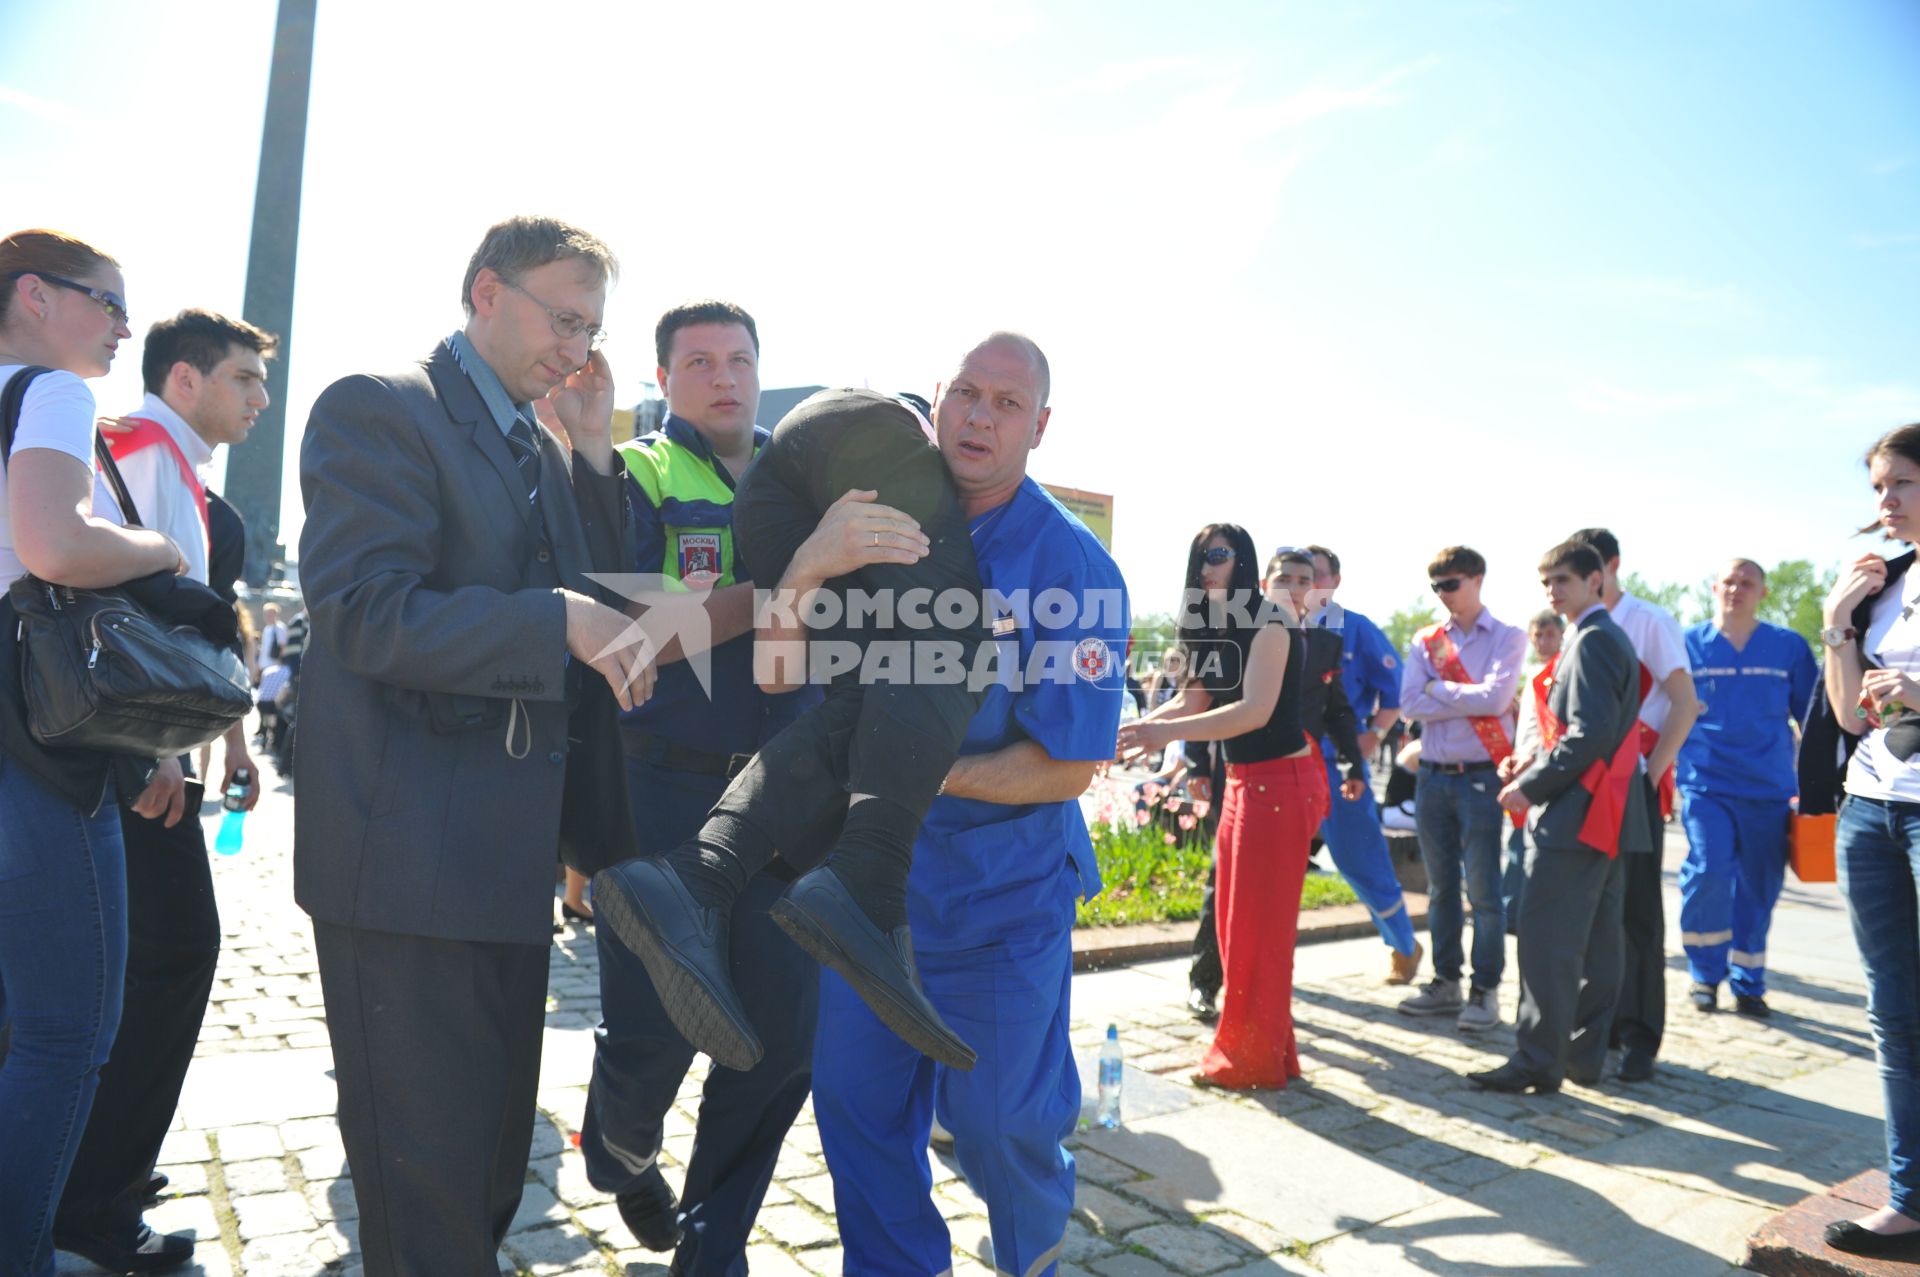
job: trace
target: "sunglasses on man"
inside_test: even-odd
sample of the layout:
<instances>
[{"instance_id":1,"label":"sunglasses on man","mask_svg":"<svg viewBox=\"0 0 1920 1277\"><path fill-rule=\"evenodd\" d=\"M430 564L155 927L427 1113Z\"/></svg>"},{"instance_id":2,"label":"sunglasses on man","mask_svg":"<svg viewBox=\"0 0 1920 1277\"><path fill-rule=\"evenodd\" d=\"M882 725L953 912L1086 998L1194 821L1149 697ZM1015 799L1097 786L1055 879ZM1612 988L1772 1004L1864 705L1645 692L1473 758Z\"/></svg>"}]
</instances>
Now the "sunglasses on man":
<instances>
[{"instance_id":1,"label":"sunglasses on man","mask_svg":"<svg viewBox=\"0 0 1920 1277\"><path fill-rule=\"evenodd\" d=\"M1430 589L1436 594L1450 594L1455 592L1463 585L1464 577L1457 576L1435 579L1430 581Z\"/></svg>"}]
</instances>

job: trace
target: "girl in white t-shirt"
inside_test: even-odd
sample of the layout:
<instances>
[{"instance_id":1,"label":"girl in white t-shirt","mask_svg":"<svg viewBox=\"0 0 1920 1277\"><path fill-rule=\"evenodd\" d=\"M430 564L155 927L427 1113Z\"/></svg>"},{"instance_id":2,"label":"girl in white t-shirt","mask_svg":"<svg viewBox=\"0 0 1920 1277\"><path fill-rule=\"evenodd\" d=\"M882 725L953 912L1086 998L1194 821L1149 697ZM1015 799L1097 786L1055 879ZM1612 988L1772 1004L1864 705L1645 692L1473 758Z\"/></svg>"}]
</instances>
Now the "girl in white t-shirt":
<instances>
[{"instance_id":1,"label":"girl in white t-shirt","mask_svg":"<svg viewBox=\"0 0 1920 1277\"><path fill-rule=\"evenodd\" d=\"M1840 725L1861 738L1848 767L1836 835L1838 876L1868 980L1870 1016L1885 1094L1890 1205L1855 1219L1835 1222L1826 1229L1827 1244L1845 1252L1920 1260L1920 905L1920 760L1909 712L1920 712L1920 572L1912 571L1912 551L1890 562L1869 553L1846 569L1824 603L1826 694ZM1892 541L1920 542L1920 423L1889 432L1867 453L1867 468L1878 503L1877 527Z\"/></svg>"},{"instance_id":2,"label":"girl in white t-shirt","mask_svg":"<svg viewBox=\"0 0 1920 1277\"><path fill-rule=\"evenodd\" d=\"M86 802L75 797L67 763L34 748L16 718L0 725L0 1023L11 1028L11 1044L0 1077L0 1271L43 1277L54 1272L51 1225L120 1016L127 938L125 868L118 804L106 782ZM94 401L83 379L106 374L121 340L130 337L121 273L112 258L58 231L30 230L0 238L0 392L29 364L51 368L28 387L5 468L4 495L0 495L0 590L27 571L49 582L94 589L185 566L177 545L156 532L123 527L119 512L97 484L93 461ZM173 763L170 784L165 776L139 800L158 812L177 800L180 770ZM94 773L83 759L77 769L82 782ZM11 667L0 678L19 679Z\"/></svg>"}]
</instances>

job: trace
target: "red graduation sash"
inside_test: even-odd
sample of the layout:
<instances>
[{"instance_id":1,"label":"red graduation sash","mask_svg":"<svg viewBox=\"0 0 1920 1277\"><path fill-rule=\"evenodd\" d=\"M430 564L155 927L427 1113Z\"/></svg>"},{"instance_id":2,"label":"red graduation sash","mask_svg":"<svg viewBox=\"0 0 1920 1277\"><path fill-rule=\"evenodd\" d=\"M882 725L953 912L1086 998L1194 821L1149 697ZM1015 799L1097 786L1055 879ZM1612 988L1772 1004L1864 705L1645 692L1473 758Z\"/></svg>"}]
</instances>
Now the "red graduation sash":
<instances>
[{"instance_id":1,"label":"red graduation sash","mask_svg":"<svg viewBox=\"0 0 1920 1277\"><path fill-rule=\"evenodd\" d=\"M1662 818L1669 818L1673 813L1676 794L1676 766L1670 765L1663 775L1653 780ZM1661 734L1642 720L1638 726L1640 755L1648 759L1658 744ZM1641 699L1644 703L1654 684L1654 680L1650 670L1643 663L1639 665Z\"/></svg>"},{"instance_id":2,"label":"red graduation sash","mask_svg":"<svg viewBox=\"0 0 1920 1277\"><path fill-rule=\"evenodd\" d=\"M128 417L124 423L132 427L130 433L106 436L111 454L117 462L147 447L159 445L170 453L189 491L193 494L204 531L209 528L208 503L206 491L194 469L172 436L161 423L146 418ZM145 517L152 517L152 512L146 512Z\"/></svg>"},{"instance_id":3,"label":"red graduation sash","mask_svg":"<svg viewBox=\"0 0 1920 1277\"><path fill-rule=\"evenodd\" d=\"M1628 731L1610 759L1595 760L1579 779L1579 785L1590 794L1589 808L1579 833L1579 842L1611 858L1618 856L1620 834L1631 786L1636 782L1636 773L1642 754L1644 724ZM1565 734L1567 726L1548 709L1548 697L1559 658L1557 654L1531 681L1543 747L1549 753ZM1639 700L1644 700L1651 681L1643 665Z\"/></svg>"},{"instance_id":4,"label":"red graduation sash","mask_svg":"<svg viewBox=\"0 0 1920 1277\"><path fill-rule=\"evenodd\" d=\"M1418 635L1433 668L1445 681L1470 684L1477 682L1465 668L1456 646L1441 623L1429 627ZM1512 741L1500 716L1472 716L1466 720L1496 766L1512 754ZM1511 811L1508 815L1517 829L1524 824L1524 815Z\"/></svg>"}]
</instances>

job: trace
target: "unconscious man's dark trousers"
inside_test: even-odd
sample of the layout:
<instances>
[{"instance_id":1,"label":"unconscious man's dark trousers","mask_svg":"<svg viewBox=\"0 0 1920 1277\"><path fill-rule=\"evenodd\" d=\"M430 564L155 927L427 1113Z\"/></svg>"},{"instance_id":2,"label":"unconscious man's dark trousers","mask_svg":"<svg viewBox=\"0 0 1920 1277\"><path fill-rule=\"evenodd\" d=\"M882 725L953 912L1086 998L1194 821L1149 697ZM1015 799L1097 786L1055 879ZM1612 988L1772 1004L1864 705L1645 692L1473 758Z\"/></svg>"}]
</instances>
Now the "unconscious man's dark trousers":
<instances>
[{"instance_id":1,"label":"unconscious man's dark trousers","mask_svg":"<svg viewBox=\"0 0 1920 1277\"><path fill-rule=\"evenodd\" d=\"M60 1235L123 1235L137 1226L164 1137L172 1122L214 983L221 936L205 837L198 811L187 811L170 830L161 820L142 817L123 806L120 813L127 851L128 951L123 1015L76 1157L59 1204L55 1227Z\"/></svg>"},{"instance_id":2,"label":"unconscious man's dark trousers","mask_svg":"<svg viewBox=\"0 0 1920 1277\"><path fill-rule=\"evenodd\" d=\"M852 488L878 490L878 501L913 516L931 543L930 554L913 565L877 564L827 584L844 601L854 590L895 604L891 626L863 617L808 635L815 669L830 645L862 664L835 674L827 701L771 740L714 809L759 826L776 819L781 829L768 829L788 862L804 868L819 854L791 844L794 826L816 826L824 816L823 804L845 813L848 793L875 795L922 819L957 757L961 740L983 694L966 677L987 634L978 616L980 585L969 529L943 458L905 411L810 416L804 404L784 419L743 480L733 508L736 551L760 588L773 589L830 505ZM914 682L914 669L934 648L937 644L959 676L942 681ZM950 593L974 601L965 625L943 625L932 601ZM930 601L917 611L924 628L909 622L900 605L910 591ZM842 785L821 786L820 778L839 769L838 759L845 759ZM890 673L871 657L889 654ZM828 732L808 718L829 717Z\"/></svg>"}]
</instances>

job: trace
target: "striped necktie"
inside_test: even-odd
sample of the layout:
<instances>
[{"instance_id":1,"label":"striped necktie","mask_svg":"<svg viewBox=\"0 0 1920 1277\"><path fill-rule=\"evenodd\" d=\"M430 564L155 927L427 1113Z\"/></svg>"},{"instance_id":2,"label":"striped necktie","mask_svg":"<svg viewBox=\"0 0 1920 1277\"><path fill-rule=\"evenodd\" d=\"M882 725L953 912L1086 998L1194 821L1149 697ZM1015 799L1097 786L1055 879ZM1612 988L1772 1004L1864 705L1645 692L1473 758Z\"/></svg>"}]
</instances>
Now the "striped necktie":
<instances>
[{"instance_id":1,"label":"striped necktie","mask_svg":"<svg viewBox=\"0 0 1920 1277\"><path fill-rule=\"evenodd\" d=\"M507 433L507 439L521 474L528 488L530 501L537 501L540 461L539 449L535 432L522 416L516 415Z\"/></svg>"}]
</instances>

